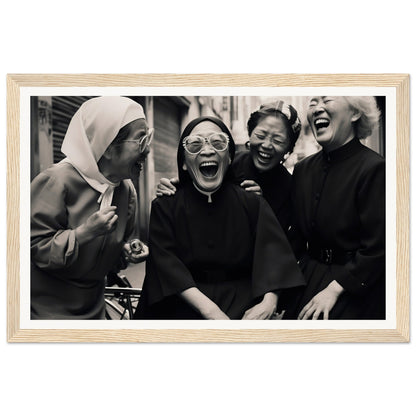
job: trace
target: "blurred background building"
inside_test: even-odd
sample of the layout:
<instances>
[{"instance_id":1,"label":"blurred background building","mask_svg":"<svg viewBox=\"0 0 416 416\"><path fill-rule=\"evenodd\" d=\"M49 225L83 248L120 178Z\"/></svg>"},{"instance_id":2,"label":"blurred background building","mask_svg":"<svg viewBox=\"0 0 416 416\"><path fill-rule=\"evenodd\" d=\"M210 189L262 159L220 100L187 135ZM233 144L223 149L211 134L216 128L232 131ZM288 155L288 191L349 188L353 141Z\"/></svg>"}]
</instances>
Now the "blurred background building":
<instances>
[{"instance_id":1,"label":"blurred background building","mask_svg":"<svg viewBox=\"0 0 416 416\"><path fill-rule=\"evenodd\" d=\"M246 123L251 113L263 103L281 99L295 107L298 111L302 124L302 131L293 153L284 164L290 172L295 164L305 157L318 151L320 147L315 140L306 120L307 97L301 96L276 97L246 96L132 96L131 98L143 106L150 127L154 127L155 133L150 153L139 180L135 185L138 190L140 213L140 219L137 232L142 240L147 241L148 226L151 202L155 195L155 187L162 177L177 177L176 152L178 140L185 125L194 118L204 115L211 115L221 118L230 128L237 146L237 151L243 151L248 138ZM41 171L65 158L60 149L68 125L72 117L82 103L92 97L88 96L33 96L31 100L31 180ZM380 128L364 141L366 145L385 157L385 97L376 97L381 113Z\"/></svg>"}]
</instances>

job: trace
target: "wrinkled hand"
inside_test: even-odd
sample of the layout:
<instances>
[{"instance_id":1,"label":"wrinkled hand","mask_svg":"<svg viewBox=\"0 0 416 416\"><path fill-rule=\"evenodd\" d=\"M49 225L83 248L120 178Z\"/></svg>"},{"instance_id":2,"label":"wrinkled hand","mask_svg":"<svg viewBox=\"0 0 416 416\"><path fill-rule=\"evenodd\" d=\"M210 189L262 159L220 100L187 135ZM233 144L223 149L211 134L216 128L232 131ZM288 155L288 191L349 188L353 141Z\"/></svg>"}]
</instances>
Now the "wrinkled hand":
<instances>
[{"instance_id":1,"label":"wrinkled hand","mask_svg":"<svg viewBox=\"0 0 416 416\"><path fill-rule=\"evenodd\" d=\"M243 188L248 192L253 192L261 196L262 196L262 190L261 188L255 181L251 180L245 180L239 185Z\"/></svg>"},{"instance_id":2,"label":"wrinkled hand","mask_svg":"<svg viewBox=\"0 0 416 416\"><path fill-rule=\"evenodd\" d=\"M156 196L160 197L165 195L170 196L175 194L176 193L176 189L175 185L179 185L179 179L177 178L173 178L169 179L165 178L161 178L160 182L159 183L156 188Z\"/></svg>"},{"instance_id":3,"label":"wrinkled hand","mask_svg":"<svg viewBox=\"0 0 416 416\"><path fill-rule=\"evenodd\" d=\"M89 217L85 223L76 228L75 232L78 240L80 244L90 241L95 238L99 236L104 234L111 233L116 228L117 224L118 217L115 212L117 208L116 206L111 206L103 209L94 213Z\"/></svg>"},{"instance_id":4,"label":"wrinkled hand","mask_svg":"<svg viewBox=\"0 0 416 416\"><path fill-rule=\"evenodd\" d=\"M141 250L138 252L132 251L130 244L131 243L125 243L122 249L122 253L125 259L129 262L137 264L138 263L145 261L149 254L149 250L147 245L140 241L139 242Z\"/></svg>"},{"instance_id":5,"label":"wrinkled hand","mask_svg":"<svg viewBox=\"0 0 416 416\"><path fill-rule=\"evenodd\" d=\"M271 319L274 315L276 311L277 303L277 295L269 291L264 297L262 301L258 304L247 310L244 314L242 320L266 320Z\"/></svg>"},{"instance_id":6,"label":"wrinkled hand","mask_svg":"<svg viewBox=\"0 0 416 416\"><path fill-rule=\"evenodd\" d=\"M332 309L336 303L340 294L345 290L334 280L323 290L313 297L309 303L305 305L297 318L301 320L306 320L312 317L312 320L317 320L322 312L324 321L329 319L329 313Z\"/></svg>"}]
</instances>

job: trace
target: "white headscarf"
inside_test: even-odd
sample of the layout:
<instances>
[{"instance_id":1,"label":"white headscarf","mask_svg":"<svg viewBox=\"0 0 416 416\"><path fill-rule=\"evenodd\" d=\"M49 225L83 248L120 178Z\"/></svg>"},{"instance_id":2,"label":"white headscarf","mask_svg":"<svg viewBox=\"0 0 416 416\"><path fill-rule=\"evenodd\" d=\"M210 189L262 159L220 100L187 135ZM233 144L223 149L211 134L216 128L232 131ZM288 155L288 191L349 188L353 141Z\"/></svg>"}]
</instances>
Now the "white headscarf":
<instances>
[{"instance_id":1,"label":"white headscarf","mask_svg":"<svg viewBox=\"0 0 416 416\"><path fill-rule=\"evenodd\" d=\"M98 200L101 209L111 205L114 189L120 183L114 183L105 178L99 170L97 163L108 147L115 138L122 127L137 119L146 119L141 105L126 97L112 96L104 96L91 99L83 103L71 120L60 150L67 156L61 163L70 162L90 186L101 194Z\"/></svg>"}]
</instances>

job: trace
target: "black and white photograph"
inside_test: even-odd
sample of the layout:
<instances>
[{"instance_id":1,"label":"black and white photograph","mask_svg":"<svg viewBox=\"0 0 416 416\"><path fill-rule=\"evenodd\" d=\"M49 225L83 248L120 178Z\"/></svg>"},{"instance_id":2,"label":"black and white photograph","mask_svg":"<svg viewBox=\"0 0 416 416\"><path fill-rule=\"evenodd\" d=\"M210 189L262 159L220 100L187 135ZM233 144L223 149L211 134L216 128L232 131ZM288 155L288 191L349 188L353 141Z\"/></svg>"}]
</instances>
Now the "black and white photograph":
<instances>
[{"instance_id":1,"label":"black and white photograph","mask_svg":"<svg viewBox=\"0 0 416 416\"><path fill-rule=\"evenodd\" d=\"M386 321L386 289L394 286L395 275L386 283L386 142L395 138L386 136L386 95L366 95L327 92L322 88L309 95L224 95L123 95L30 95L30 263L30 280L23 283L30 300L20 312L35 326L37 322L79 320L132 321L140 328L141 323L180 321L270 321L267 328L297 328L301 321L330 321L335 328L342 328L343 322L370 322L369 326Z\"/></svg>"},{"instance_id":2,"label":"black and white photograph","mask_svg":"<svg viewBox=\"0 0 416 416\"><path fill-rule=\"evenodd\" d=\"M409 1L381 2L318 2L164 1L17 1L1 3L1 51L3 111L0 124L3 135L3 202L0 206L3 241L0 252L3 269L3 343L1 357L2 400L0 413L8 416L139 415L211 416L215 415L372 416L410 415L415 407L414 376L416 372L415 323L414 245L415 158L412 122L415 118L415 19Z\"/></svg>"}]
</instances>

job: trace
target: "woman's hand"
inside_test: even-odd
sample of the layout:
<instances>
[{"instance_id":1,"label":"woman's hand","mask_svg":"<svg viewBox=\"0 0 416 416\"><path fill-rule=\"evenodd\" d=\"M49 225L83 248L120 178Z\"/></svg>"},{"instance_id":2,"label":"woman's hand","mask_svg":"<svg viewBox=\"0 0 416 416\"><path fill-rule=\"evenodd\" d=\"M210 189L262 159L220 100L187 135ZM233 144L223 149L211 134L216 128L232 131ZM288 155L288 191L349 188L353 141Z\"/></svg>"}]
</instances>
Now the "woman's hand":
<instances>
[{"instance_id":1,"label":"woman's hand","mask_svg":"<svg viewBox=\"0 0 416 416\"><path fill-rule=\"evenodd\" d=\"M170 196L175 194L176 193L176 189L175 185L179 185L179 179L177 178L173 178L169 179L165 178L161 178L160 182L159 183L156 188L156 196L160 197L165 195Z\"/></svg>"},{"instance_id":2,"label":"woman's hand","mask_svg":"<svg viewBox=\"0 0 416 416\"><path fill-rule=\"evenodd\" d=\"M229 320L229 318L219 307L216 303L215 303L198 289L196 287L192 287L187 289L180 293L180 296L193 308L201 314L204 319L213 320Z\"/></svg>"},{"instance_id":3,"label":"woman's hand","mask_svg":"<svg viewBox=\"0 0 416 416\"><path fill-rule=\"evenodd\" d=\"M208 320L228 320L230 319L218 306L217 308L213 308L210 312L203 315L204 318Z\"/></svg>"},{"instance_id":4,"label":"woman's hand","mask_svg":"<svg viewBox=\"0 0 416 416\"><path fill-rule=\"evenodd\" d=\"M126 261L137 264L138 263L142 262L148 257L149 253L149 251L148 246L139 240L135 240L139 243L140 249L136 251L137 250L132 250L130 243L125 243L122 249L122 253Z\"/></svg>"},{"instance_id":5,"label":"woman's hand","mask_svg":"<svg viewBox=\"0 0 416 416\"><path fill-rule=\"evenodd\" d=\"M82 244L88 242L101 235L113 232L117 225L118 216L115 212L117 208L116 206L110 206L94 213L88 218L86 222L75 229L75 234L79 244Z\"/></svg>"},{"instance_id":6,"label":"woman's hand","mask_svg":"<svg viewBox=\"0 0 416 416\"><path fill-rule=\"evenodd\" d=\"M272 318L276 311L278 296L274 292L269 292L264 295L263 299L260 303L249 309L244 313L243 320L267 320Z\"/></svg>"},{"instance_id":7,"label":"woman's hand","mask_svg":"<svg viewBox=\"0 0 416 416\"><path fill-rule=\"evenodd\" d=\"M255 181L251 180L245 180L239 185L243 188L248 192L253 192L261 196L262 196L262 192L261 188Z\"/></svg>"},{"instance_id":8,"label":"woman's hand","mask_svg":"<svg viewBox=\"0 0 416 416\"><path fill-rule=\"evenodd\" d=\"M305 305L297 318L301 320L306 320L312 317L312 320L317 320L322 312L323 314L323 319L328 321L329 317L329 313L332 309L336 303L340 295L344 290L340 284L334 280L326 287L326 288L313 297L309 303Z\"/></svg>"}]
</instances>

